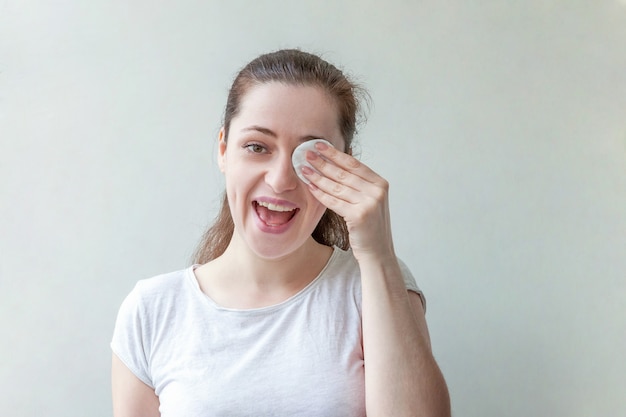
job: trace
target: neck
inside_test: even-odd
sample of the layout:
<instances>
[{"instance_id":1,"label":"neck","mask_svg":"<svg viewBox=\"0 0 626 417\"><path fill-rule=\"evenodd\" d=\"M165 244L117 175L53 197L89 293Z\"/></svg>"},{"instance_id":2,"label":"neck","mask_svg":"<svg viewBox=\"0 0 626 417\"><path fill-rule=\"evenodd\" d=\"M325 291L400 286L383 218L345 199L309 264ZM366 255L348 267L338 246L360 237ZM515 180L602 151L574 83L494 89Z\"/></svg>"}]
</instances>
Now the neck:
<instances>
[{"instance_id":1,"label":"neck","mask_svg":"<svg viewBox=\"0 0 626 417\"><path fill-rule=\"evenodd\" d=\"M220 257L196 269L195 273L202 290L217 303L224 307L245 309L252 308L258 308L277 304L296 294L317 277L328 261L332 253L332 248L318 243L311 238L295 251L280 258L271 259L260 257L250 249L244 241L239 238L236 232L226 250Z\"/></svg>"},{"instance_id":2,"label":"neck","mask_svg":"<svg viewBox=\"0 0 626 417\"><path fill-rule=\"evenodd\" d=\"M274 287L287 287L298 286L301 281L309 282L317 276L329 259L332 249L327 246L318 243L311 237L301 246L293 252L277 258L264 258L252 251L245 242L239 237L236 231L224 254L219 258L228 269L227 275L243 284L256 286L262 288L270 289Z\"/></svg>"}]
</instances>

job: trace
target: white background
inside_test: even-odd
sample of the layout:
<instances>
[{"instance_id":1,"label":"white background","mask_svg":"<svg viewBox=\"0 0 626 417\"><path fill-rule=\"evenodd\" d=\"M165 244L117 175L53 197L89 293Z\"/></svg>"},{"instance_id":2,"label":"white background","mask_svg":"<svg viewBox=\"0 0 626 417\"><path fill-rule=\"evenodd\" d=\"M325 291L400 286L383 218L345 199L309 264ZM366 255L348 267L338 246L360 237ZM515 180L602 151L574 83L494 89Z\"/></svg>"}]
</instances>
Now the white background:
<instances>
[{"instance_id":1,"label":"white background","mask_svg":"<svg viewBox=\"0 0 626 417\"><path fill-rule=\"evenodd\" d=\"M215 214L223 184L215 162L215 144L228 87L237 70L257 54L284 47L298 47L321 54L368 86L374 105L359 138L361 159L389 180L396 250L411 268L426 293L434 351L449 384L455 417L547 416L626 416L626 3L616 0L467 1L463 0L311 1L0 0L0 414L10 416L110 416L110 338L118 306L137 280L187 266L196 242Z\"/></svg>"}]
</instances>

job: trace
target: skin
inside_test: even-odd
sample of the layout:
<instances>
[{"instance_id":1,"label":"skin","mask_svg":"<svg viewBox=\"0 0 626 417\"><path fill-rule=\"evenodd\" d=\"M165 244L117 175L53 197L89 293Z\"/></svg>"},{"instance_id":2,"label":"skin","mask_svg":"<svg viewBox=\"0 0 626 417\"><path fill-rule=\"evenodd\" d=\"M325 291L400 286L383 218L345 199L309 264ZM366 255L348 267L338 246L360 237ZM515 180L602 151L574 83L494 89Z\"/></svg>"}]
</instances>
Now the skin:
<instances>
[{"instance_id":1,"label":"skin","mask_svg":"<svg viewBox=\"0 0 626 417\"><path fill-rule=\"evenodd\" d=\"M278 83L269 83L250 89L242 100L240 112L231 122L228 141L220 132L218 164L225 176L227 193L235 226L233 238L222 257L195 270L201 289L220 305L235 308L257 308L281 302L298 292L319 274L330 257L332 250L315 242L311 235L326 208L296 176L291 161L293 150L304 141L325 136L336 147L345 148L336 118L337 111L334 104L322 90L312 87L293 87ZM254 202L268 199L297 207L297 212L291 221L288 229L279 233L269 233L260 226Z\"/></svg>"},{"instance_id":2,"label":"skin","mask_svg":"<svg viewBox=\"0 0 626 417\"><path fill-rule=\"evenodd\" d=\"M366 410L368 416L450 416L449 394L442 374L432 354L427 326L421 301L417 295L406 290L393 246L388 203L389 183L353 157L322 144L315 145L326 159L320 158L310 151L306 157L322 175L304 167L303 172L311 182L310 191L317 199L343 217L348 225L351 247L360 266L363 297L363 344L365 359Z\"/></svg>"},{"instance_id":3,"label":"skin","mask_svg":"<svg viewBox=\"0 0 626 417\"><path fill-rule=\"evenodd\" d=\"M388 182L349 154L339 151L345 147L337 121L337 110L334 101L320 88L269 83L251 88L242 100L240 112L232 119L228 141L224 136L224 130L220 130L218 163L225 176L227 193L235 226L233 237L224 255L194 270L201 289L218 304L233 308L257 308L281 302L297 293L316 277L328 261L333 250L314 241L310 235L327 207L342 216L348 225L350 242L361 271L362 289L363 345L365 360L366 407L368 416L450 416L450 403L445 381L433 357L421 300L415 293L407 292L393 247L388 206ZM113 395L115 416L158 416L158 399L153 390L135 377L114 354L113 361ZM308 185L298 179L291 165L291 153L302 141L321 137L329 140L334 147L316 146L327 161L308 151L307 158L322 175L305 168L302 173L312 182ZM271 226L259 221L256 203L268 200L298 209L287 226Z\"/></svg>"}]
</instances>

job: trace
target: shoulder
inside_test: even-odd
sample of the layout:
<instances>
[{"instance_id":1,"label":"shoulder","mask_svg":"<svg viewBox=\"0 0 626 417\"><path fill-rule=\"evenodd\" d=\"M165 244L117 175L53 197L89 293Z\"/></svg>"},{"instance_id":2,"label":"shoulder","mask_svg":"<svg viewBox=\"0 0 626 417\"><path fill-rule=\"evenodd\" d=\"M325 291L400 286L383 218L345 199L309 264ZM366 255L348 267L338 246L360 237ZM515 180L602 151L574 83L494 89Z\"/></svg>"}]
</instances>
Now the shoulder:
<instances>
[{"instance_id":1,"label":"shoulder","mask_svg":"<svg viewBox=\"0 0 626 417\"><path fill-rule=\"evenodd\" d=\"M139 314L165 310L179 299L187 294L191 287L189 280L189 275L191 272L191 268L184 269L159 275L138 281L132 290L127 296L122 304L120 311L124 311L128 312L133 311Z\"/></svg>"},{"instance_id":2,"label":"shoulder","mask_svg":"<svg viewBox=\"0 0 626 417\"><path fill-rule=\"evenodd\" d=\"M176 289L180 289L181 286L185 285L185 280L191 268L186 268L181 270L171 272L144 279L137 282L133 291L144 296L162 295Z\"/></svg>"},{"instance_id":3,"label":"shoulder","mask_svg":"<svg viewBox=\"0 0 626 417\"><path fill-rule=\"evenodd\" d=\"M336 275L342 275L344 279L360 288L360 269L357 261L353 254L352 250L343 250L339 248L335 248L332 260L329 265L329 273ZM401 259L397 258L398 265L399 265L403 280L407 289L418 294L425 304L425 298L423 293L418 285L414 276L405 262Z\"/></svg>"},{"instance_id":4,"label":"shoulder","mask_svg":"<svg viewBox=\"0 0 626 417\"><path fill-rule=\"evenodd\" d=\"M111 348L118 358L142 381L152 387L153 385L150 369L150 363L153 351L163 333L163 329L169 325L172 312L180 302L180 294L185 294L185 287L192 287L186 283L188 274L192 272L190 268L183 270L169 273L138 281L130 293L126 296L119 309L111 342Z\"/></svg>"},{"instance_id":5,"label":"shoulder","mask_svg":"<svg viewBox=\"0 0 626 417\"><path fill-rule=\"evenodd\" d=\"M322 273L322 275L333 278L332 280L336 285L340 282L344 284L360 286L360 269L356 259L350 249L344 250L336 246L326 267Z\"/></svg>"},{"instance_id":6,"label":"shoulder","mask_svg":"<svg viewBox=\"0 0 626 417\"><path fill-rule=\"evenodd\" d=\"M417 283L415 278L411 272L408 266L398 257L398 261L404 282L407 289L408 290L417 294L422 302L422 305L425 312L426 306L426 299L424 294Z\"/></svg>"},{"instance_id":7,"label":"shoulder","mask_svg":"<svg viewBox=\"0 0 626 417\"><path fill-rule=\"evenodd\" d=\"M326 296L331 296L334 298L340 296L352 297L355 293L360 296L361 291L360 270L351 250L344 250L335 246L333 252L324 269L320 273L318 278L308 287L317 292L327 292Z\"/></svg>"},{"instance_id":8,"label":"shoulder","mask_svg":"<svg viewBox=\"0 0 626 417\"><path fill-rule=\"evenodd\" d=\"M412 290L416 292L419 291L419 288L414 277L409 268L403 260L399 258L397 258L398 263L400 267L401 272L408 289Z\"/></svg>"},{"instance_id":9,"label":"shoulder","mask_svg":"<svg viewBox=\"0 0 626 417\"><path fill-rule=\"evenodd\" d=\"M345 250L338 247L334 247L334 251L328 264L328 269L339 272L350 273L359 273L359 267L356 259L353 254L352 250L350 249Z\"/></svg>"},{"instance_id":10,"label":"shoulder","mask_svg":"<svg viewBox=\"0 0 626 417\"><path fill-rule=\"evenodd\" d=\"M336 247L333 254L333 258L332 258L328 268L332 272L345 274L359 278L360 276L360 270L358 262L354 256L351 249L345 250ZM397 261L404 280L408 289L415 291L419 291L419 290L414 277L409 268L403 260L397 257Z\"/></svg>"}]
</instances>

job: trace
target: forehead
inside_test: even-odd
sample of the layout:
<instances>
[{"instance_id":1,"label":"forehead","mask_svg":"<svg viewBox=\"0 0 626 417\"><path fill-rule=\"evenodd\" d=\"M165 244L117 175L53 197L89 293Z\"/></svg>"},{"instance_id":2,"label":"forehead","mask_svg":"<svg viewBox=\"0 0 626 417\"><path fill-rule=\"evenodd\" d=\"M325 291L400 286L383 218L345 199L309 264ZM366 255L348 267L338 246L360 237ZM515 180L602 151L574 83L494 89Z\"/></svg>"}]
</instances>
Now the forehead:
<instances>
[{"instance_id":1,"label":"forehead","mask_svg":"<svg viewBox=\"0 0 626 417\"><path fill-rule=\"evenodd\" d=\"M251 125L263 126L281 135L290 135L326 137L329 139L342 140L339 124L339 113L337 103L323 88L315 86L290 85L276 82L271 82L253 86L247 90L240 103L239 111L232 121L231 130L243 129Z\"/></svg>"}]
</instances>

